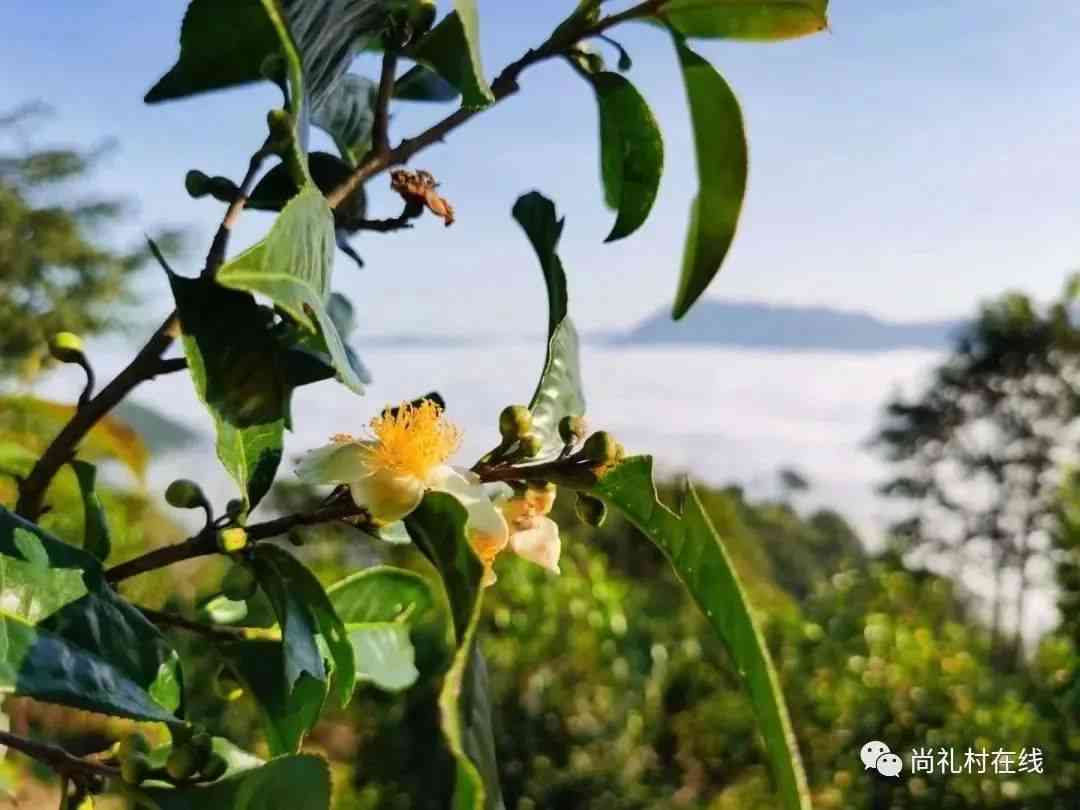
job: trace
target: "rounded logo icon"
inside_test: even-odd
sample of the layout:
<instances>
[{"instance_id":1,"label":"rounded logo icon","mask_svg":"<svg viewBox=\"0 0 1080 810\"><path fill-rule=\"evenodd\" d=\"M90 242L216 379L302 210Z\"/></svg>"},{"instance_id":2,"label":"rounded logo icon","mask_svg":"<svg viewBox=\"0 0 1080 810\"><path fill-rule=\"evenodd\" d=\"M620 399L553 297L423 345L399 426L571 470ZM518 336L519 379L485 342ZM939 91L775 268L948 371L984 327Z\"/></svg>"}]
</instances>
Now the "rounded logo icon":
<instances>
[{"instance_id":1,"label":"rounded logo icon","mask_svg":"<svg viewBox=\"0 0 1080 810\"><path fill-rule=\"evenodd\" d=\"M886 777L898 777L902 769L902 761L901 757L893 753L885 753L878 758L875 764L876 770L882 775Z\"/></svg>"},{"instance_id":2,"label":"rounded logo icon","mask_svg":"<svg viewBox=\"0 0 1080 810\"><path fill-rule=\"evenodd\" d=\"M862 747L860 753L860 757L864 765L864 769L868 769L875 768L878 760L880 756L891 753L888 745L880 741L875 740L865 743Z\"/></svg>"}]
</instances>

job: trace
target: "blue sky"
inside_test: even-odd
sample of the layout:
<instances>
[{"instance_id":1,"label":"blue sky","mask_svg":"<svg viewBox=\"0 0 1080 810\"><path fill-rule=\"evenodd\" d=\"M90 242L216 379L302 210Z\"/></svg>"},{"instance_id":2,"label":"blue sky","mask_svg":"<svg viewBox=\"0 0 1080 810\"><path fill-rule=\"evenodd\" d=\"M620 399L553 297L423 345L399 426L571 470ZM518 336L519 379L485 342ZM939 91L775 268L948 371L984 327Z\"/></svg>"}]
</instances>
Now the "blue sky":
<instances>
[{"instance_id":1,"label":"blue sky","mask_svg":"<svg viewBox=\"0 0 1080 810\"><path fill-rule=\"evenodd\" d=\"M750 142L751 172L741 231L710 296L865 309L891 318L916 319L963 314L979 299L1013 286L1050 296L1080 257L1080 54L1075 47L1080 5L1064 0L1018 3L1013 0L833 0L830 33L768 46L702 41L699 48L724 73L742 100ZM586 330L629 325L672 301L687 216L696 181L685 100L669 41L650 26L628 25L616 32L635 58L631 74L665 128L667 164L660 196L647 227L620 244L602 245L614 216L604 208L599 184L595 104L588 87L560 62L527 71L520 95L489 111L413 162L437 175L459 218L449 230L429 216L409 233L360 237L355 244L369 265L361 272L340 256L334 283L356 303L363 333L541 332L546 316L542 284L526 241L508 214L516 195L536 187L555 199L567 222L561 251L570 276L572 307ZM117 239L135 239L158 223L190 227L192 251L179 268L194 271L221 213L215 203L188 199L181 183L188 167L237 176L263 135L265 109L279 102L272 88L250 87L149 108L140 101L145 91L174 61L184 1L44 0L17 4L0 58L0 94L5 107L40 98L54 106L56 117L34 135L39 143L120 141L94 177L94 188L130 199L137 209ZM572 0L521 3L479 0L484 61L489 75L535 43L573 6ZM393 139L413 134L450 108L403 103L394 110ZM258 214L247 216L233 248L255 240L271 221ZM382 177L372 190L374 217L397 213ZM160 277L148 272L144 291L163 298L168 294Z\"/></svg>"}]
</instances>

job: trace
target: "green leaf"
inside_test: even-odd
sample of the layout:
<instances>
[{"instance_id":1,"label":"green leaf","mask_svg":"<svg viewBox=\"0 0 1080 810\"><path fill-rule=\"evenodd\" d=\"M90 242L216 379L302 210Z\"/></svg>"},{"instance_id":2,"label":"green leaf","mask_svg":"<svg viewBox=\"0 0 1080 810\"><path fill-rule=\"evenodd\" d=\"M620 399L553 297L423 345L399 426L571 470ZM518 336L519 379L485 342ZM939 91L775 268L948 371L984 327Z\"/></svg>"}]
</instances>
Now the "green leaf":
<instances>
[{"instance_id":1,"label":"green leaf","mask_svg":"<svg viewBox=\"0 0 1080 810\"><path fill-rule=\"evenodd\" d=\"M556 250L564 222L556 218L554 204L538 192L531 192L518 199L513 208L513 215L525 231L539 259L547 288L549 306L548 345L544 367L536 390L530 402L533 430L542 440L540 458L557 454L564 447L557 430L559 421L566 415L582 416L585 412L585 403L580 371L577 331L567 313L568 302L565 273Z\"/></svg>"},{"instance_id":2,"label":"green leaf","mask_svg":"<svg viewBox=\"0 0 1080 810\"><path fill-rule=\"evenodd\" d=\"M246 641L222 645L221 651L230 668L259 707L270 752L275 756L298 751L305 735L318 722L328 691L328 683L303 672L290 689L283 676L285 648L281 643L270 641Z\"/></svg>"},{"instance_id":3,"label":"green leaf","mask_svg":"<svg viewBox=\"0 0 1080 810\"><path fill-rule=\"evenodd\" d=\"M692 206L679 286L673 309L673 318L682 318L705 290L720 268L734 237L746 187L748 156L741 111L736 97L722 76L704 59L688 48L684 40L675 33L674 38L688 96L696 148L699 189Z\"/></svg>"},{"instance_id":4,"label":"green leaf","mask_svg":"<svg viewBox=\"0 0 1080 810\"><path fill-rule=\"evenodd\" d=\"M719 38L758 41L773 41L793 38L816 33L826 28L828 24L826 13L828 0L669 0L658 15L684 36L700 38Z\"/></svg>"},{"instance_id":5,"label":"green leaf","mask_svg":"<svg viewBox=\"0 0 1080 810\"><path fill-rule=\"evenodd\" d=\"M133 605L120 597L108 585L103 584L79 599L66 605L40 623L37 629L53 633L67 642L100 657L142 689L166 712L175 713L180 709L183 699L183 678L179 656L156 627Z\"/></svg>"},{"instance_id":6,"label":"green leaf","mask_svg":"<svg viewBox=\"0 0 1080 810\"><path fill-rule=\"evenodd\" d=\"M661 132L645 100L631 83L619 74L605 71L586 75L595 90L599 107L601 150L601 169L607 205L618 210L617 220L605 241L610 242L630 235L645 222L656 198L663 169L663 142Z\"/></svg>"},{"instance_id":7,"label":"green leaf","mask_svg":"<svg viewBox=\"0 0 1080 810\"><path fill-rule=\"evenodd\" d=\"M377 92L377 84L367 78L353 74L346 74L333 86L312 114L312 123L330 134L342 156L351 166L356 166L370 147Z\"/></svg>"},{"instance_id":8,"label":"green leaf","mask_svg":"<svg viewBox=\"0 0 1080 810\"><path fill-rule=\"evenodd\" d=\"M225 4L215 0L192 0L185 14L180 35L180 54L177 62L144 97L147 103L159 102L254 81L261 79L261 65L268 56L280 53L278 37L261 0L233 0Z\"/></svg>"},{"instance_id":9,"label":"green leaf","mask_svg":"<svg viewBox=\"0 0 1080 810\"><path fill-rule=\"evenodd\" d=\"M257 304L250 294L225 289L205 278L189 279L168 274L182 326L182 341L195 389L213 417L216 429L218 457L240 487L249 509L254 507L271 487L282 455L283 437L288 418L292 386L281 350L268 328L273 314Z\"/></svg>"},{"instance_id":10,"label":"green leaf","mask_svg":"<svg viewBox=\"0 0 1080 810\"><path fill-rule=\"evenodd\" d=\"M433 599L427 580L412 571L386 566L376 566L356 573L332 585L327 592L336 611L345 623L354 651L358 680L369 680L382 689L397 691L411 686L419 675L415 663L415 651L410 638L410 625L433 607Z\"/></svg>"},{"instance_id":11,"label":"green leaf","mask_svg":"<svg viewBox=\"0 0 1080 810\"><path fill-rule=\"evenodd\" d=\"M333 216L325 198L314 186L306 186L284 208L266 237L221 267L216 278L220 284L238 290L265 295L308 331L320 335L325 342L340 380L354 392L361 393L364 388L350 362L342 340L327 310L330 293L329 286L335 247Z\"/></svg>"},{"instance_id":12,"label":"green leaf","mask_svg":"<svg viewBox=\"0 0 1080 810\"><path fill-rule=\"evenodd\" d=\"M446 493L430 492L406 519L406 525L414 542L432 562L441 574L450 608L458 647L440 692L439 703L442 728L456 765L455 785L452 803L453 810L498 810L503 807L491 723L491 715L485 667L476 639L482 604L481 582L483 567L472 548L466 532L467 512L460 502Z\"/></svg>"},{"instance_id":13,"label":"green leaf","mask_svg":"<svg viewBox=\"0 0 1080 810\"><path fill-rule=\"evenodd\" d=\"M392 622L374 622L361 624L346 624L348 635L357 663L357 682L369 681L379 688L391 692L401 691L412 686L420 676L415 663L416 653L409 636L409 628L403 624Z\"/></svg>"},{"instance_id":14,"label":"green leaf","mask_svg":"<svg viewBox=\"0 0 1080 810\"><path fill-rule=\"evenodd\" d=\"M259 810L328 810L330 805L331 783L327 763L319 757L307 754L297 754L276 758L259 767L246 770L205 786L187 786L179 788L145 788L130 791L133 805L138 810Z\"/></svg>"},{"instance_id":15,"label":"green leaf","mask_svg":"<svg viewBox=\"0 0 1080 810\"><path fill-rule=\"evenodd\" d=\"M726 647L739 674L747 689L764 738L768 757L784 807L788 810L810 810L810 797L798 750L781 689L766 646L729 557L694 489L690 486L680 515L671 511L658 500L652 476L652 460L648 457L635 457L626 460L601 478L593 492L618 510L664 553Z\"/></svg>"},{"instance_id":16,"label":"green leaf","mask_svg":"<svg viewBox=\"0 0 1080 810\"><path fill-rule=\"evenodd\" d=\"M260 573L260 585L265 578L273 591L267 590L281 624L286 653L285 668L287 682L292 685L303 671L320 680L326 680L326 670L320 664L314 667L309 659L316 631L330 650L338 701L343 708L351 698L355 680L355 665L352 647L348 640L344 625L320 582L308 568L285 550L268 544L260 544L255 551L256 570ZM291 649L294 643L298 645L299 656L290 661ZM275 576L263 576L268 569L273 570ZM308 615L297 622L297 613Z\"/></svg>"},{"instance_id":17,"label":"green leaf","mask_svg":"<svg viewBox=\"0 0 1080 810\"><path fill-rule=\"evenodd\" d=\"M0 591L5 619L0 634L0 688L44 700L139 719L171 721L182 700L182 678L178 656L159 632L135 607L118 596L106 583L101 562L88 552L65 544L33 524L0 507ZM36 628L29 623L41 620Z\"/></svg>"},{"instance_id":18,"label":"green leaf","mask_svg":"<svg viewBox=\"0 0 1080 810\"><path fill-rule=\"evenodd\" d=\"M174 723L176 718L119 669L94 652L82 648L60 636L5 613L0 613L0 692L11 692L44 701L107 714L141 720Z\"/></svg>"},{"instance_id":19,"label":"green leaf","mask_svg":"<svg viewBox=\"0 0 1080 810\"><path fill-rule=\"evenodd\" d=\"M70 463L75 472L82 497L84 510L84 533L83 548L103 562L107 559L111 551L111 540L105 513L95 489L96 467L90 463L76 459Z\"/></svg>"},{"instance_id":20,"label":"green leaf","mask_svg":"<svg viewBox=\"0 0 1080 810\"><path fill-rule=\"evenodd\" d=\"M395 81L393 97L402 100L429 102L447 102L452 101L460 95L459 90L436 73L423 65L415 65Z\"/></svg>"},{"instance_id":21,"label":"green leaf","mask_svg":"<svg viewBox=\"0 0 1080 810\"><path fill-rule=\"evenodd\" d=\"M424 577L409 570L387 566L375 566L355 573L331 585L327 590L327 595L340 619L347 624L399 621L420 615L434 606L430 587Z\"/></svg>"},{"instance_id":22,"label":"green leaf","mask_svg":"<svg viewBox=\"0 0 1080 810\"><path fill-rule=\"evenodd\" d=\"M480 57L478 27L478 17L475 0L455 0L455 9L442 19L409 53L409 57L430 68L461 92L463 108L476 109L488 106L495 100L490 86L484 76Z\"/></svg>"},{"instance_id":23,"label":"green leaf","mask_svg":"<svg viewBox=\"0 0 1080 810\"><path fill-rule=\"evenodd\" d=\"M33 623L87 594L86 578L93 583L102 582L103 570L99 560L83 550L66 544L34 524L0 506L0 598L3 611Z\"/></svg>"}]
</instances>

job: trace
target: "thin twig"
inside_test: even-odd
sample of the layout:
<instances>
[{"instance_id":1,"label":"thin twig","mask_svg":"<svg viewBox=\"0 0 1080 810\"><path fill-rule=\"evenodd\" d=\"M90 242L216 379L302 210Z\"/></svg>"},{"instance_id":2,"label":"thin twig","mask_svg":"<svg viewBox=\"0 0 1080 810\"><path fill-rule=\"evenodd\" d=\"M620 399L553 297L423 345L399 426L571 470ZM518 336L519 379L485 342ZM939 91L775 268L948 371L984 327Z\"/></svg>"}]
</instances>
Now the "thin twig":
<instances>
[{"instance_id":1,"label":"thin twig","mask_svg":"<svg viewBox=\"0 0 1080 810\"><path fill-rule=\"evenodd\" d=\"M154 624L175 627L209 638L227 641L243 640L246 636L243 628L223 626L216 626L189 620L179 614L152 609L147 607L139 606L139 610Z\"/></svg>"},{"instance_id":2,"label":"thin twig","mask_svg":"<svg viewBox=\"0 0 1080 810\"><path fill-rule=\"evenodd\" d=\"M252 155L247 171L240 184L236 195L229 205L208 251L203 276L213 277L224 262L229 237L247 202L256 178L264 160L271 154L269 139L260 149Z\"/></svg>"},{"instance_id":3,"label":"thin twig","mask_svg":"<svg viewBox=\"0 0 1080 810\"><path fill-rule=\"evenodd\" d=\"M661 9L670 0L647 0L622 12L604 18L578 31L568 30L553 35L538 48L531 49L519 59L506 66L491 84L493 103L483 108L460 108L415 137L403 140L395 149L381 150L373 149L352 174L326 197L332 209L336 208L367 180L394 165L405 163L418 152L436 143L443 141L446 135L472 118L484 109L488 109L519 89L517 79L527 67L562 54L578 40L593 37L622 22L650 15Z\"/></svg>"},{"instance_id":4,"label":"thin twig","mask_svg":"<svg viewBox=\"0 0 1080 810\"><path fill-rule=\"evenodd\" d=\"M107 580L114 584L135 576L183 561L218 553L215 527L208 527L183 542L159 548L109 569L106 573ZM310 512L293 514L245 527L249 541L253 542L281 535L298 526L312 525L362 515L363 511L350 500L336 502Z\"/></svg>"},{"instance_id":5,"label":"thin twig","mask_svg":"<svg viewBox=\"0 0 1080 810\"><path fill-rule=\"evenodd\" d=\"M69 778L79 784L98 783L103 778L116 778L120 776L120 769L77 757L57 746L33 740L5 731L0 731L0 744L5 745L45 764L61 775Z\"/></svg>"}]
</instances>

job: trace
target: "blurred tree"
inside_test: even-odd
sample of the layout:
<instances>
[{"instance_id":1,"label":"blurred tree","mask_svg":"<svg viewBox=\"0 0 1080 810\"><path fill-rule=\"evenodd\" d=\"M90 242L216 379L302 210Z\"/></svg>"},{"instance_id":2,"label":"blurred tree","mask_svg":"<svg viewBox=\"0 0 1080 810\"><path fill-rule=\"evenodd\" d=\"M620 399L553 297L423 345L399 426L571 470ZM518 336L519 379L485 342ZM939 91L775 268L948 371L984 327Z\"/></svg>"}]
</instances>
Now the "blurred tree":
<instances>
[{"instance_id":1,"label":"blurred tree","mask_svg":"<svg viewBox=\"0 0 1080 810\"><path fill-rule=\"evenodd\" d=\"M75 148L36 149L27 144L26 131L46 110L40 105L26 105L0 117L0 145L6 145L14 151L0 151L0 324L0 374L33 374L47 357L47 340L58 331L70 331L87 335L101 332L118 324L114 305L124 301L129 277L151 257L147 247L119 251L102 244L101 229L118 220L124 209L116 200L94 197L71 201L69 184L85 180L101 150L85 151ZM177 233L166 232L155 237L166 251L176 244Z\"/></svg>"},{"instance_id":2,"label":"blurred tree","mask_svg":"<svg viewBox=\"0 0 1080 810\"><path fill-rule=\"evenodd\" d=\"M1057 500L1061 455L1075 449L1074 429L1079 405L1080 335L1070 312L1077 290L1077 281L1070 281L1061 297L1041 309L1025 295L1012 292L985 306L917 400L894 399L887 407L885 422L875 440L899 472L881 488L885 494L913 501L913 511L895 530L915 560L949 561L957 577L972 565L987 569L993 582L991 630L998 650L1014 661L1020 652L1027 594L1033 583L1033 558L1046 558ZM1011 608L1013 627L1010 646L1001 644L1006 607Z\"/></svg>"}]
</instances>

